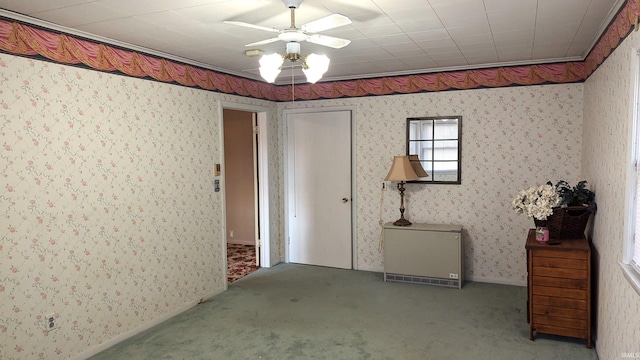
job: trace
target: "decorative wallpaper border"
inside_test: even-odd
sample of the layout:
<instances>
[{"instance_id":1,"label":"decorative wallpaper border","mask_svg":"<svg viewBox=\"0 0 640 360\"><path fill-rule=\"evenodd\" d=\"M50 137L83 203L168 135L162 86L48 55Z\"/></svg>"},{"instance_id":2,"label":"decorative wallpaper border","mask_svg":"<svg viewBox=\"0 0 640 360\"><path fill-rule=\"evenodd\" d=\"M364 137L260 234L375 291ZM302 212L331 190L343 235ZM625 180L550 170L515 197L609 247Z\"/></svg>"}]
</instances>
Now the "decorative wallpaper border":
<instances>
[{"instance_id":1,"label":"decorative wallpaper border","mask_svg":"<svg viewBox=\"0 0 640 360\"><path fill-rule=\"evenodd\" d=\"M293 97L291 87L270 84L151 56L50 31L10 20L0 19L0 50L23 56L42 56L59 63L75 65L82 64L96 70L110 72L116 71L134 77L149 77L158 81L180 84L184 86L201 88L212 91L274 101L290 101ZM630 32L640 14L640 0L627 0L584 61L539 65L507 67L365 79L296 85L295 100L310 100L441 91L459 89L473 89L491 87L504 87L516 85L531 85L580 82L586 80Z\"/></svg>"}]
</instances>

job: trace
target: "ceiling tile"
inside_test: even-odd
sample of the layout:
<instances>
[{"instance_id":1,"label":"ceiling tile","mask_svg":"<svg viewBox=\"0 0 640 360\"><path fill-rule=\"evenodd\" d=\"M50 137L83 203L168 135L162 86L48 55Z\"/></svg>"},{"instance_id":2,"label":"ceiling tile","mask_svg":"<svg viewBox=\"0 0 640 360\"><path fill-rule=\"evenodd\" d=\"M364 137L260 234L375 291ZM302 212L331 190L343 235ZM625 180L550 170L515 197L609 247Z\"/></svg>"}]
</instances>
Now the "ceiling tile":
<instances>
[{"instance_id":1,"label":"ceiling tile","mask_svg":"<svg viewBox=\"0 0 640 360\"><path fill-rule=\"evenodd\" d=\"M416 8L420 9L425 7L425 0L404 0L400 1L396 0L372 0L372 2L382 10L386 12L392 11L396 9L409 9Z\"/></svg>"},{"instance_id":2,"label":"ceiling tile","mask_svg":"<svg viewBox=\"0 0 640 360\"><path fill-rule=\"evenodd\" d=\"M72 27L91 23L120 18L128 16L127 13L99 5L101 4L91 3L87 3L45 11L37 13L39 18L53 23L60 24L68 27ZM84 15L80 17L72 15L78 11Z\"/></svg>"},{"instance_id":3,"label":"ceiling tile","mask_svg":"<svg viewBox=\"0 0 640 360\"><path fill-rule=\"evenodd\" d=\"M519 45L524 43L528 43L533 44L534 37L534 33L535 33L533 29L524 29L522 30L517 30L502 32L494 32L492 35L494 42L498 45Z\"/></svg>"},{"instance_id":4,"label":"ceiling tile","mask_svg":"<svg viewBox=\"0 0 640 360\"><path fill-rule=\"evenodd\" d=\"M525 29L533 29L536 23L537 0L485 0L485 5L492 32L504 32Z\"/></svg>"},{"instance_id":5,"label":"ceiling tile","mask_svg":"<svg viewBox=\"0 0 640 360\"><path fill-rule=\"evenodd\" d=\"M415 70L427 69L438 66L436 65L438 64L426 55L419 57L414 56L398 58L398 60L404 63L408 67Z\"/></svg>"},{"instance_id":6,"label":"ceiling tile","mask_svg":"<svg viewBox=\"0 0 640 360\"><path fill-rule=\"evenodd\" d=\"M444 68L449 67L461 67L469 65L466 59L462 58L453 58L449 59L446 59L436 60L437 65Z\"/></svg>"},{"instance_id":7,"label":"ceiling tile","mask_svg":"<svg viewBox=\"0 0 640 360\"><path fill-rule=\"evenodd\" d=\"M406 46L406 44L401 44L396 46L392 45L385 46L384 49L395 56L396 58L405 57L409 57L413 56L420 57L427 54L421 49L414 46Z\"/></svg>"},{"instance_id":8,"label":"ceiling tile","mask_svg":"<svg viewBox=\"0 0 640 360\"><path fill-rule=\"evenodd\" d=\"M77 26L78 29L90 33L98 33L105 37L115 39L124 42L135 44L136 42L136 34L143 32L147 32L154 28L153 25L133 17L126 18L123 18L99 22Z\"/></svg>"},{"instance_id":9,"label":"ceiling tile","mask_svg":"<svg viewBox=\"0 0 640 360\"><path fill-rule=\"evenodd\" d=\"M438 18L427 21L421 19L417 21L415 20L412 21L410 20L403 21L398 23L398 25L404 32L408 33L421 32L425 32L433 30L444 30L444 27Z\"/></svg>"},{"instance_id":10,"label":"ceiling tile","mask_svg":"<svg viewBox=\"0 0 640 360\"><path fill-rule=\"evenodd\" d=\"M447 52L441 51L442 52L427 51L427 53L431 58L437 62L440 60L448 59L463 58L465 58L464 57L460 51L456 51L452 50Z\"/></svg>"},{"instance_id":11,"label":"ceiling tile","mask_svg":"<svg viewBox=\"0 0 640 360\"><path fill-rule=\"evenodd\" d=\"M552 45L536 46L534 45L532 54L534 58L539 59L559 59L565 57L568 50L571 44L569 43L565 43L560 45Z\"/></svg>"},{"instance_id":12,"label":"ceiling tile","mask_svg":"<svg viewBox=\"0 0 640 360\"><path fill-rule=\"evenodd\" d=\"M4 8L16 12L26 14L35 15L36 13L55 9L59 9L75 5L93 2L96 0L59 0L53 1L31 0L8 0L0 2L0 8Z\"/></svg>"},{"instance_id":13,"label":"ceiling tile","mask_svg":"<svg viewBox=\"0 0 640 360\"><path fill-rule=\"evenodd\" d=\"M469 65L475 65L498 64L499 62L497 55L492 55L470 56L465 56L465 58Z\"/></svg>"},{"instance_id":14,"label":"ceiling tile","mask_svg":"<svg viewBox=\"0 0 640 360\"><path fill-rule=\"evenodd\" d=\"M453 49L458 50L457 46L452 39L440 39L442 40L426 41L416 42L416 44L422 49L426 51L437 51L437 49L447 49L447 51Z\"/></svg>"},{"instance_id":15,"label":"ceiling tile","mask_svg":"<svg viewBox=\"0 0 640 360\"><path fill-rule=\"evenodd\" d=\"M429 7L422 6L417 8L398 8L384 12L388 17L396 23L400 23L406 20L412 21L416 21L416 19L420 19L427 27L431 23L436 23L440 24L440 21L436 13Z\"/></svg>"},{"instance_id":16,"label":"ceiling tile","mask_svg":"<svg viewBox=\"0 0 640 360\"><path fill-rule=\"evenodd\" d=\"M431 6L442 22L447 27L460 27L467 26L484 25L488 24L487 18L484 6L483 0L460 0L456 1L446 0L428 0Z\"/></svg>"},{"instance_id":17,"label":"ceiling tile","mask_svg":"<svg viewBox=\"0 0 640 360\"><path fill-rule=\"evenodd\" d=\"M114 11L120 11L126 9L126 12L132 15L148 14L160 11L173 10L194 7L201 5L213 5L224 6L224 3L230 4L232 0L182 0L178 1L172 0L138 0L134 1L130 0L105 0L95 1L94 2L106 8L110 8ZM258 0L242 0L242 6L246 9L253 8L265 3L264 1ZM236 8L240 8L239 7L236 3ZM283 5L283 9L286 10Z\"/></svg>"},{"instance_id":18,"label":"ceiling tile","mask_svg":"<svg viewBox=\"0 0 640 360\"><path fill-rule=\"evenodd\" d=\"M446 39L451 40L450 36L446 29L442 28L442 29L431 30L427 31L412 32L407 34L412 40L417 42L422 41L430 41L441 40Z\"/></svg>"},{"instance_id":19,"label":"ceiling tile","mask_svg":"<svg viewBox=\"0 0 640 360\"><path fill-rule=\"evenodd\" d=\"M375 64L379 70L377 71L380 72L393 72L404 71L409 70L406 64L405 64L401 62L396 59L392 59L390 60L376 61Z\"/></svg>"},{"instance_id":20,"label":"ceiling tile","mask_svg":"<svg viewBox=\"0 0 640 360\"><path fill-rule=\"evenodd\" d=\"M397 35L381 36L371 38L372 41L378 45L382 46L398 44L411 44L415 47L413 40L404 34L395 34Z\"/></svg>"},{"instance_id":21,"label":"ceiling tile","mask_svg":"<svg viewBox=\"0 0 640 360\"><path fill-rule=\"evenodd\" d=\"M462 45L458 46L459 50L466 56L473 56L470 54L479 54L477 55L491 54L496 55L496 50L494 45L491 41L486 43L481 43Z\"/></svg>"},{"instance_id":22,"label":"ceiling tile","mask_svg":"<svg viewBox=\"0 0 640 360\"><path fill-rule=\"evenodd\" d=\"M452 36L455 43L459 45L471 45L481 43L493 42L493 38L492 34L487 32L488 33L471 33L474 35Z\"/></svg>"},{"instance_id":23,"label":"ceiling tile","mask_svg":"<svg viewBox=\"0 0 640 360\"><path fill-rule=\"evenodd\" d=\"M360 30L361 33L370 38L373 38L379 36L386 36L400 34L404 33L396 24L390 23L388 24L362 27Z\"/></svg>"},{"instance_id":24,"label":"ceiling tile","mask_svg":"<svg viewBox=\"0 0 640 360\"><path fill-rule=\"evenodd\" d=\"M448 27L447 32L453 37L472 36L478 34L487 34L491 32L491 28L486 23L481 25L475 25L455 27Z\"/></svg>"}]
</instances>

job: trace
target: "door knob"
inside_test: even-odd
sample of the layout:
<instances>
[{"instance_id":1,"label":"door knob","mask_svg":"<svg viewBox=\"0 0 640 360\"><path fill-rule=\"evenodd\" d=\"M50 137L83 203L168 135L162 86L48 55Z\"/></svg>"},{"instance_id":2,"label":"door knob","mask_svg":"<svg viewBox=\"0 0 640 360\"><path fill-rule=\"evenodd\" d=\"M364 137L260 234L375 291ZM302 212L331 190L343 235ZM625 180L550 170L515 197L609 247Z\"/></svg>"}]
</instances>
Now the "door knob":
<instances>
[{"instance_id":1,"label":"door knob","mask_svg":"<svg viewBox=\"0 0 640 360\"><path fill-rule=\"evenodd\" d=\"M342 197L342 202L345 203L349 202L348 201L348 198L344 197L343 199Z\"/></svg>"}]
</instances>

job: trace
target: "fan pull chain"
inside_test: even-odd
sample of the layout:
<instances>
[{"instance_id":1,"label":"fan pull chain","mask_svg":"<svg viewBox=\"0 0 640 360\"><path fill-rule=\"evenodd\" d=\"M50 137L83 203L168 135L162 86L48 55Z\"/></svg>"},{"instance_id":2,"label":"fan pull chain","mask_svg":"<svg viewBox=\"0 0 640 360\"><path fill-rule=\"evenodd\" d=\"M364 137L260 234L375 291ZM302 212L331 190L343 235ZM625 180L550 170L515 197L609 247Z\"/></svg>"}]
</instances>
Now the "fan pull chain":
<instances>
[{"instance_id":1,"label":"fan pull chain","mask_svg":"<svg viewBox=\"0 0 640 360\"><path fill-rule=\"evenodd\" d=\"M291 70L291 77L292 95L292 105L294 104L295 100L295 93L294 72L294 68L292 65Z\"/></svg>"}]
</instances>

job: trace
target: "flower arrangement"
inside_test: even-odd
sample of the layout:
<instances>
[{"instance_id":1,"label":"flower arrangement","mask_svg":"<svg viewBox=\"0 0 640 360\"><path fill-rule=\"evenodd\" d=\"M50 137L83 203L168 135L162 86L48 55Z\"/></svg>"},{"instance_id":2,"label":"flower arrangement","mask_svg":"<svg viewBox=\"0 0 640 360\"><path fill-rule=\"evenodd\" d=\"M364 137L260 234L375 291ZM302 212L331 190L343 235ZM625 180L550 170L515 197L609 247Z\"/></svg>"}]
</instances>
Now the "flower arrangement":
<instances>
[{"instance_id":1,"label":"flower arrangement","mask_svg":"<svg viewBox=\"0 0 640 360\"><path fill-rule=\"evenodd\" d=\"M585 180L579 182L573 187L567 182L561 179L555 186L556 191L561 198L561 206L586 206L588 211L592 213L596 211L597 207L595 200L595 193L587 188L587 181ZM551 185L551 182L546 183Z\"/></svg>"},{"instance_id":2,"label":"flower arrangement","mask_svg":"<svg viewBox=\"0 0 640 360\"><path fill-rule=\"evenodd\" d=\"M539 186L533 186L519 192L515 199L512 202L512 208L519 214L524 214L529 217L539 220L547 220L547 217L553 214L553 208L559 206L561 203L561 199L555 187L550 183Z\"/></svg>"},{"instance_id":3,"label":"flower arrangement","mask_svg":"<svg viewBox=\"0 0 640 360\"><path fill-rule=\"evenodd\" d=\"M512 208L519 214L523 214L534 218L536 226L548 228L550 238L561 239L580 238L584 236L585 229L591 215L597 208L595 201L595 193L587 188L587 182L583 180L573 187L562 179L554 185L551 181L542 186L533 186L519 192L512 202Z\"/></svg>"}]
</instances>

